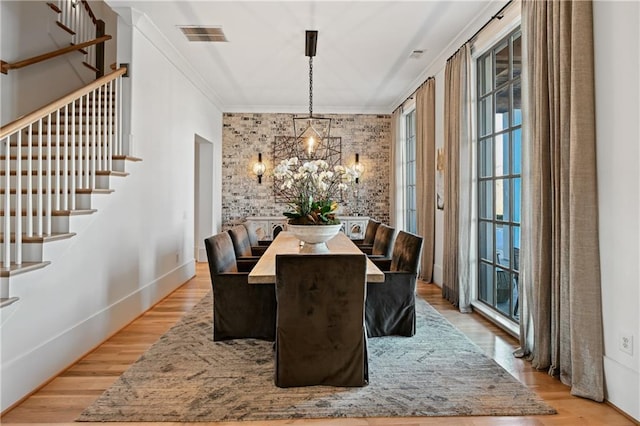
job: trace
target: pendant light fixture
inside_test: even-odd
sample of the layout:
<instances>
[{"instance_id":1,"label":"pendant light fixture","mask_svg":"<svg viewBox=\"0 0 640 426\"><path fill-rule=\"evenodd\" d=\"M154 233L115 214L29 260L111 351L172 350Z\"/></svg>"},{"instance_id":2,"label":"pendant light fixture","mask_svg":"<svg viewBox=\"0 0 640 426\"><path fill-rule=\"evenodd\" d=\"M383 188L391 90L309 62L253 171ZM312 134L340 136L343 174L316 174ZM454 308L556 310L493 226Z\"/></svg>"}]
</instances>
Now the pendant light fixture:
<instances>
[{"instance_id":1,"label":"pendant light fixture","mask_svg":"<svg viewBox=\"0 0 640 426\"><path fill-rule=\"evenodd\" d=\"M316 54L318 31L314 30L306 30L305 54L309 59L309 115L301 117L293 116L294 135L298 150L303 158L314 159L319 159L324 158L321 149L327 149L328 144L326 140L330 137L331 119L313 116L313 58Z\"/></svg>"}]
</instances>

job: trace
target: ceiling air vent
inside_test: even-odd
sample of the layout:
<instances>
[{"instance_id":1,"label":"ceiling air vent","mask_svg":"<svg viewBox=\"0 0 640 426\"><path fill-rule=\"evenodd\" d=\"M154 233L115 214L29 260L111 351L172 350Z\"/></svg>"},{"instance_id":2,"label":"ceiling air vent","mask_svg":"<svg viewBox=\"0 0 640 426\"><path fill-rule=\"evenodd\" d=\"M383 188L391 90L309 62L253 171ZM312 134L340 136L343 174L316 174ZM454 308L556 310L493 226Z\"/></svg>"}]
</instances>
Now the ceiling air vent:
<instances>
[{"instance_id":1,"label":"ceiling air vent","mask_svg":"<svg viewBox=\"0 0 640 426\"><path fill-rule=\"evenodd\" d=\"M181 26L180 29L182 31L189 41L196 42L228 42L221 26Z\"/></svg>"}]
</instances>

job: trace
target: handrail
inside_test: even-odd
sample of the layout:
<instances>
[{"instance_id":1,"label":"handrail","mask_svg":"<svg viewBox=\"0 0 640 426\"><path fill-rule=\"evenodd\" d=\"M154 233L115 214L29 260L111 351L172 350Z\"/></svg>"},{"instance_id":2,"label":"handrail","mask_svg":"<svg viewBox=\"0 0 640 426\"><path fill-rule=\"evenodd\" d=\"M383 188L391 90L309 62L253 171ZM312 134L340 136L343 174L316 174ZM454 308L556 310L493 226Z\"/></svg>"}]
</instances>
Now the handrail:
<instances>
[{"instance_id":1,"label":"handrail","mask_svg":"<svg viewBox=\"0 0 640 426\"><path fill-rule=\"evenodd\" d=\"M76 99L91 92L108 82L126 73L128 68L122 66L115 71L106 75L75 91L46 105L39 109L17 119L0 128L0 140L20 129L58 110L62 107L72 102Z\"/></svg>"},{"instance_id":2,"label":"handrail","mask_svg":"<svg viewBox=\"0 0 640 426\"><path fill-rule=\"evenodd\" d=\"M111 39L111 35L107 35L82 43L73 45L47 53L14 63L8 63L4 61L0 61L1 67L1 71L3 74L7 74L8 70L21 68L26 66L44 61L73 51L80 50L86 47L101 43Z\"/></svg>"},{"instance_id":3,"label":"handrail","mask_svg":"<svg viewBox=\"0 0 640 426\"><path fill-rule=\"evenodd\" d=\"M97 19L90 6L87 0L82 0L82 2L84 5L85 9L86 9L88 14L92 19L93 23L96 24L97 20Z\"/></svg>"}]
</instances>

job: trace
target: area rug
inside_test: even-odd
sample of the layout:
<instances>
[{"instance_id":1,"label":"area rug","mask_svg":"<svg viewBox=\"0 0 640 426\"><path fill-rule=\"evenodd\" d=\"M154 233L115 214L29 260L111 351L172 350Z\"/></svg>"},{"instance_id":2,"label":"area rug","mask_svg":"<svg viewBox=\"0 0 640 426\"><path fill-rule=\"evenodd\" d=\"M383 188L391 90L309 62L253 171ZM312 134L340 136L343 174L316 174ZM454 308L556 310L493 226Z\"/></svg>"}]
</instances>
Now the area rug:
<instances>
[{"instance_id":1,"label":"area rug","mask_svg":"<svg viewBox=\"0 0 640 426\"><path fill-rule=\"evenodd\" d=\"M273 343L251 339L212 342L212 296L207 295L142 356L93 404L82 412L77 421L174 422L275 420L280 419L350 417L467 416L516 416L550 414L557 412L486 355L472 342L421 298L417 302L417 331L414 337L384 337L368 339L369 361L369 384L361 388L342 388L319 386L280 389L274 385Z\"/></svg>"}]
</instances>

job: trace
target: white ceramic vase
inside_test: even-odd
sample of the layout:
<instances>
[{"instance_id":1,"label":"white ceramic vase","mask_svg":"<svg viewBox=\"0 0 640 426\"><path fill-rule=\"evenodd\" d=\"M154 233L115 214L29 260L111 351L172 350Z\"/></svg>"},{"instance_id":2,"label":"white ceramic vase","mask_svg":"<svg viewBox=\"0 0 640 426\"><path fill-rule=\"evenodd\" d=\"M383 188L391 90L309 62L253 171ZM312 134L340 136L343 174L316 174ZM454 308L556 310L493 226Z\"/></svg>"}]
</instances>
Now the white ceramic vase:
<instances>
[{"instance_id":1,"label":"white ceramic vase","mask_svg":"<svg viewBox=\"0 0 640 426\"><path fill-rule=\"evenodd\" d=\"M287 230L293 233L298 239L304 243L300 251L302 253L328 253L329 251L326 242L335 236L341 230L341 224L333 225L295 225L287 224Z\"/></svg>"}]
</instances>

